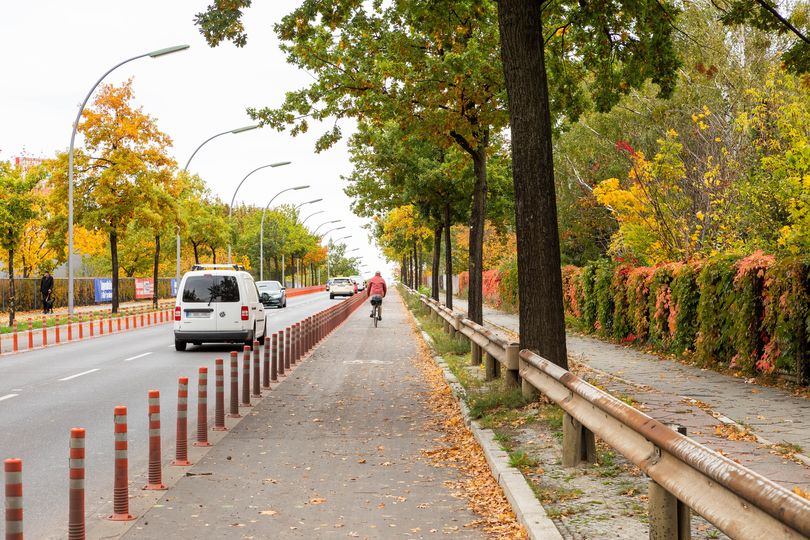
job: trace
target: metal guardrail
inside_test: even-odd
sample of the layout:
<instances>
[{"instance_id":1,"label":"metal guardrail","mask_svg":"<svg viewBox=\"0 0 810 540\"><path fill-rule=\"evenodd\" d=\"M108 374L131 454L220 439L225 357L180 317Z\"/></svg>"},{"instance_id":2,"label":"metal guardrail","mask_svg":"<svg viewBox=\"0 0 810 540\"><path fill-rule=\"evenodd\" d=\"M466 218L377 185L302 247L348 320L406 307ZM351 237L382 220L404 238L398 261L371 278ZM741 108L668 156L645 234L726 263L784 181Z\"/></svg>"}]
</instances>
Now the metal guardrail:
<instances>
[{"instance_id":1,"label":"metal guardrail","mask_svg":"<svg viewBox=\"0 0 810 540\"><path fill-rule=\"evenodd\" d=\"M563 465L575 465L582 460L594 461L593 436L597 436L628 459L651 478L650 503L650 538L689 538L689 520L687 506L733 539L810 539L810 502L763 476L731 460L617 399L529 350L518 351L518 344L507 340L432 299L406 287L407 291L443 320L445 330L454 335L461 334L487 354L487 378L491 379L491 363L496 361L506 369L507 382L537 390L559 405L565 412L563 442Z\"/></svg>"}]
</instances>

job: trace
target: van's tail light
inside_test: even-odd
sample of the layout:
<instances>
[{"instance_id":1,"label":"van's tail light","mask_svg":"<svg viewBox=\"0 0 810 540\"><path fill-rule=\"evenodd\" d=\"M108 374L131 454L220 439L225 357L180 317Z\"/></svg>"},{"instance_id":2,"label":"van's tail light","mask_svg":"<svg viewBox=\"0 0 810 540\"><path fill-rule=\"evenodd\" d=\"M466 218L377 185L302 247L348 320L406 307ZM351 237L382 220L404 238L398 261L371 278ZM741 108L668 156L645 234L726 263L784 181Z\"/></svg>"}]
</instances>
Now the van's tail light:
<instances>
[{"instance_id":1,"label":"van's tail light","mask_svg":"<svg viewBox=\"0 0 810 540\"><path fill-rule=\"evenodd\" d=\"M241 320L245 321L250 319L249 318L249 308L246 306L242 306L241 309Z\"/></svg>"},{"instance_id":2,"label":"van's tail light","mask_svg":"<svg viewBox=\"0 0 810 540\"><path fill-rule=\"evenodd\" d=\"M181 321L181 308L180 306L176 306L174 312L174 320L177 321Z\"/></svg>"}]
</instances>

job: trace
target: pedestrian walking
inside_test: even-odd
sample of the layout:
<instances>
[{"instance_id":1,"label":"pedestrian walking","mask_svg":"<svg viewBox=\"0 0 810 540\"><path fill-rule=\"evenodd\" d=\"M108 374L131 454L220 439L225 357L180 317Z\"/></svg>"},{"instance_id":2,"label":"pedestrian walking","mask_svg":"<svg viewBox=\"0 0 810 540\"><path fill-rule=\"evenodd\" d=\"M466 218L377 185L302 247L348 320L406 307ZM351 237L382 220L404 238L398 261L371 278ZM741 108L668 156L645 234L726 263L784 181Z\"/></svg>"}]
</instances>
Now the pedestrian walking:
<instances>
[{"instance_id":1,"label":"pedestrian walking","mask_svg":"<svg viewBox=\"0 0 810 540\"><path fill-rule=\"evenodd\" d=\"M42 297L43 311L44 314L53 313L53 294L54 280L50 273L46 270L41 280L40 287Z\"/></svg>"}]
</instances>

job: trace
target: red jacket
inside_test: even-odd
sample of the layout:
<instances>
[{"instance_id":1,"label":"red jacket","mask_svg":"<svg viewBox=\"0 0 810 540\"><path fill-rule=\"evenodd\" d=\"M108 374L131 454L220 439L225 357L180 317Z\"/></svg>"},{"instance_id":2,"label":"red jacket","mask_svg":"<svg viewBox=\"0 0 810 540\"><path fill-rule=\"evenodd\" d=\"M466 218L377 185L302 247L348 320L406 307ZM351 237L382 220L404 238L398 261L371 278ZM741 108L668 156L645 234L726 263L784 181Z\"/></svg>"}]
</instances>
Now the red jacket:
<instances>
[{"instance_id":1,"label":"red jacket","mask_svg":"<svg viewBox=\"0 0 810 540\"><path fill-rule=\"evenodd\" d=\"M366 289L367 291L367 296L375 296L375 295L383 297L387 294L387 287L384 279L380 276L374 275L367 283Z\"/></svg>"}]
</instances>

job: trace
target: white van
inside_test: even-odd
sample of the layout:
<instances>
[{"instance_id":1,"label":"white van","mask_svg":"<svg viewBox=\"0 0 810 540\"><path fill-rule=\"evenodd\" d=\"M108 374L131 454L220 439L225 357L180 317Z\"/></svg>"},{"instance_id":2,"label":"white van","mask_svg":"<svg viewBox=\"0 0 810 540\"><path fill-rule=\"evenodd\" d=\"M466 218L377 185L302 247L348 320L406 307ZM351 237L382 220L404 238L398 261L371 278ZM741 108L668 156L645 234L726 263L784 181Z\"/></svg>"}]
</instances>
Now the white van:
<instances>
[{"instance_id":1,"label":"white van","mask_svg":"<svg viewBox=\"0 0 810 540\"><path fill-rule=\"evenodd\" d=\"M181 280L176 301L173 324L176 350L183 351L188 343L199 345L205 342L235 342L251 344L254 339L263 340L266 333L266 321L264 307L260 301L258 291L252 276L241 267L234 265L195 265Z\"/></svg>"}]
</instances>

